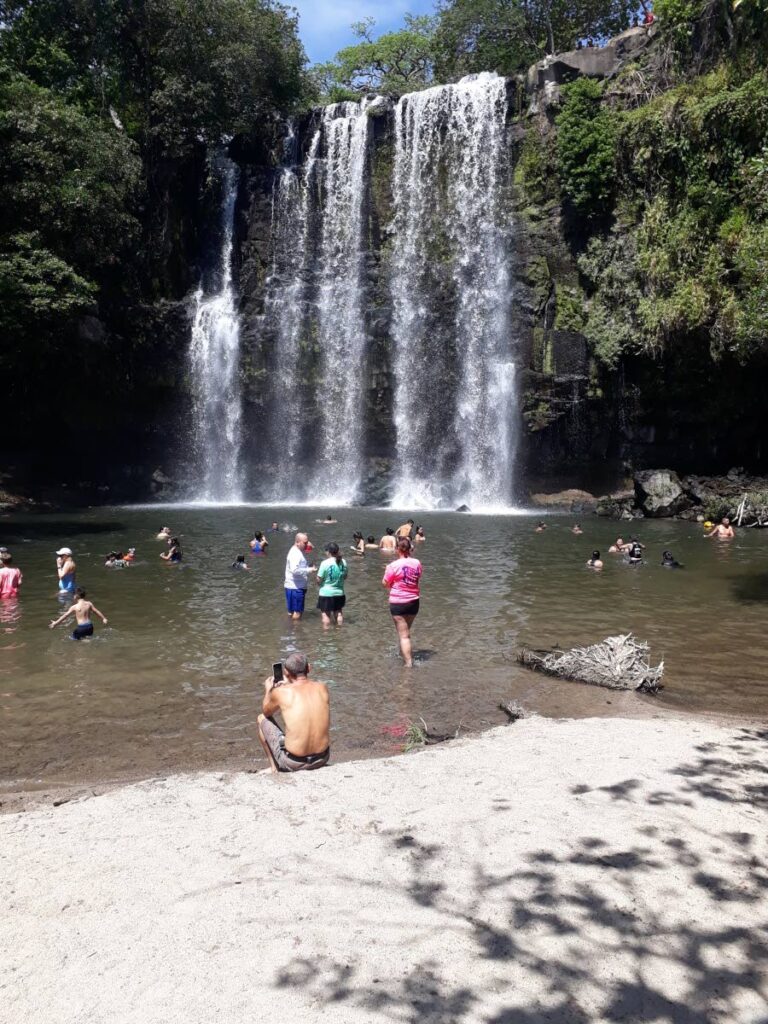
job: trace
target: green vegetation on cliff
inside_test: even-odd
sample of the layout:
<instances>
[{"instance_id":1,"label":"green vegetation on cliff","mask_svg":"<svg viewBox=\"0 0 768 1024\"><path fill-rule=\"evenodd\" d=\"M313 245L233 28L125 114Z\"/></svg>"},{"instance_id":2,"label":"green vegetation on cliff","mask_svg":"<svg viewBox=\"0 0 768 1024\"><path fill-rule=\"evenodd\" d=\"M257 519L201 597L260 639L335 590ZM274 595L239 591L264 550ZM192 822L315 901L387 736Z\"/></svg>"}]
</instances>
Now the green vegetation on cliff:
<instances>
[{"instance_id":1,"label":"green vegetation on cliff","mask_svg":"<svg viewBox=\"0 0 768 1024\"><path fill-rule=\"evenodd\" d=\"M572 232L580 241L579 266L591 296L584 332L602 361L612 367L623 352L661 352L679 339L700 338L715 358L728 351L745 361L758 351L768 351L768 73L765 69L766 25L756 31L750 14L763 0L744 0L744 12L732 11L718 29L682 17L691 6L669 3L670 10L679 10L642 62L625 68L608 86L584 78L564 87L557 117L553 169L572 210ZM710 52L695 51L695 41L706 38ZM651 96L637 93L639 81ZM534 179L533 194L541 187Z\"/></svg>"},{"instance_id":2,"label":"green vegetation on cliff","mask_svg":"<svg viewBox=\"0 0 768 1024\"><path fill-rule=\"evenodd\" d=\"M164 300L181 298L190 286L200 238L208 152L239 132L272 146L281 116L306 104L308 81L294 13L267 0L8 0L0 8L0 326L3 336L0 370L14 379L12 420L31 428L30 443L50 429L60 435L85 415L118 432L127 426L125 419L146 408L145 398L164 376L156 367L168 353L157 313ZM91 375L95 384L78 402L61 402L58 389L76 366L83 392Z\"/></svg>"}]
</instances>

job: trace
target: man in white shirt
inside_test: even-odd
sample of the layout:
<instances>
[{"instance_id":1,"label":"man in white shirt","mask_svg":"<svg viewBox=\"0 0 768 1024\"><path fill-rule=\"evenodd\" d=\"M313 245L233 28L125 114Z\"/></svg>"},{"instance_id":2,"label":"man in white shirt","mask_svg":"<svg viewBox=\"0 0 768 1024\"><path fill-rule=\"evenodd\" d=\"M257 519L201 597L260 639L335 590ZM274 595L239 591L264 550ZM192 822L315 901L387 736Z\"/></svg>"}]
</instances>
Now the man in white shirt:
<instances>
[{"instance_id":1,"label":"man in white shirt","mask_svg":"<svg viewBox=\"0 0 768 1024\"><path fill-rule=\"evenodd\" d=\"M305 555L308 543L308 536L304 533L296 533L294 546L289 550L286 561L285 579L284 583L287 611L293 620L300 620L303 614L309 574L315 571L315 567L308 564Z\"/></svg>"}]
</instances>

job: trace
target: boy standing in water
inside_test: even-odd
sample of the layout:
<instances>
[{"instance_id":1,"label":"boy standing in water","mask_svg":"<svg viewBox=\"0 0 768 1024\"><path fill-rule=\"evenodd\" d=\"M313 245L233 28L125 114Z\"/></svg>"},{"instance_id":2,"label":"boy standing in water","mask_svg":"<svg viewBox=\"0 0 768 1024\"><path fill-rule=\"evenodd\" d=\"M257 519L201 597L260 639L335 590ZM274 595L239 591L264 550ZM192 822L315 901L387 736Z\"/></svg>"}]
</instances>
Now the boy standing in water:
<instances>
[{"instance_id":1,"label":"boy standing in water","mask_svg":"<svg viewBox=\"0 0 768 1024\"><path fill-rule=\"evenodd\" d=\"M49 623L52 630L70 615L75 614L77 624L71 635L72 639L79 640L92 636L94 632L90 614L94 612L102 619L103 625L107 624L108 620L91 602L86 600L86 592L81 588L75 588L75 600L71 607L56 620Z\"/></svg>"}]
</instances>

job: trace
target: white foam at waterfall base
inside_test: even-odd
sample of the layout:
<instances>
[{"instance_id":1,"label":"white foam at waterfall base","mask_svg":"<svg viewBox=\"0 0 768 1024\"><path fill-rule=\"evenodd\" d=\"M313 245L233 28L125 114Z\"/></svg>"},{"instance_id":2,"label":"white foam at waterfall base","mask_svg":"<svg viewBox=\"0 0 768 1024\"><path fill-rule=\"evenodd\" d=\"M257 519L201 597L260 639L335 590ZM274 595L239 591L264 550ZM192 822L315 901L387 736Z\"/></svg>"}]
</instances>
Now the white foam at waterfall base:
<instances>
[{"instance_id":1,"label":"white foam at waterfall base","mask_svg":"<svg viewBox=\"0 0 768 1024\"><path fill-rule=\"evenodd\" d=\"M233 246L235 206L238 178L236 165L227 159L224 163L222 218L223 235L219 271L219 289L207 297L200 288L196 293L189 357L193 398L194 467L195 475L191 499L206 504L236 504L242 500L242 484L240 464L242 400L239 380L240 360L240 331L233 287L231 265Z\"/></svg>"},{"instance_id":2,"label":"white foam at waterfall base","mask_svg":"<svg viewBox=\"0 0 768 1024\"><path fill-rule=\"evenodd\" d=\"M512 506L513 472L519 416L514 371L516 338L510 337L510 289L509 256L514 237L505 217L507 99L505 80L490 72L402 97L396 107L394 188L395 224L392 278L396 448L392 507L447 508L465 504L474 509L505 510ZM445 264L450 270L447 300Z\"/></svg>"}]
</instances>

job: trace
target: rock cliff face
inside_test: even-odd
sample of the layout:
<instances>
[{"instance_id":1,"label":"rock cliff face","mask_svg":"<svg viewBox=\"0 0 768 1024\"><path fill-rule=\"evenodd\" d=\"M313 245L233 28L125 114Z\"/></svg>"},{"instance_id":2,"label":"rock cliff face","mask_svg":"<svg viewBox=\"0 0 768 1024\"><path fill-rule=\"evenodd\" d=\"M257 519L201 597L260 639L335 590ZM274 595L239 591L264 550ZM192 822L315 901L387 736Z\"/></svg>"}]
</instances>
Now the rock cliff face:
<instances>
[{"instance_id":1,"label":"rock cliff face","mask_svg":"<svg viewBox=\"0 0 768 1024\"><path fill-rule=\"evenodd\" d=\"M597 493L613 489L633 471L660 465L673 466L680 474L724 472L732 464L743 464L755 472L765 467L768 456L760 427L762 391L768 361L753 360L746 368L727 355L715 367L705 347L676 344L672 355L623 357L612 370L601 363L580 331L580 309L587 299L576 261L589 240L590 226L573 215L536 162L536 155L554 146L560 86L577 78L612 79L652 41L644 29L631 29L602 48L576 50L536 64L524 80L509 80L507 133L510 161L509 213L515 224L515 241L510 253L511 323L518 337L521 438L517 455L521 499L531 490L582 485ZM393 105L381 102L373 112L369 157L370 185L364 207L365 322L371 358L365 369L365 501L381 501L386 492L394 440L393 409L394 400L391 273L393 214L392 172L394 141ZM258 161L240 153L243 176L239 261L245 389L245 436L264 437L273 417L266 382L273 369L274 339L265 325L265 299L273 258L274 185L279 170L274 154L260 154ZM319 355L316 343L306 337L300 388L307 393L312 387ZM295 127L299 159L306 156L320 113L314 111ZM314 423L306 422L310 455ZM438 285L443 271L436 265L433 276Z\"/></svg>"}]
</instances>

